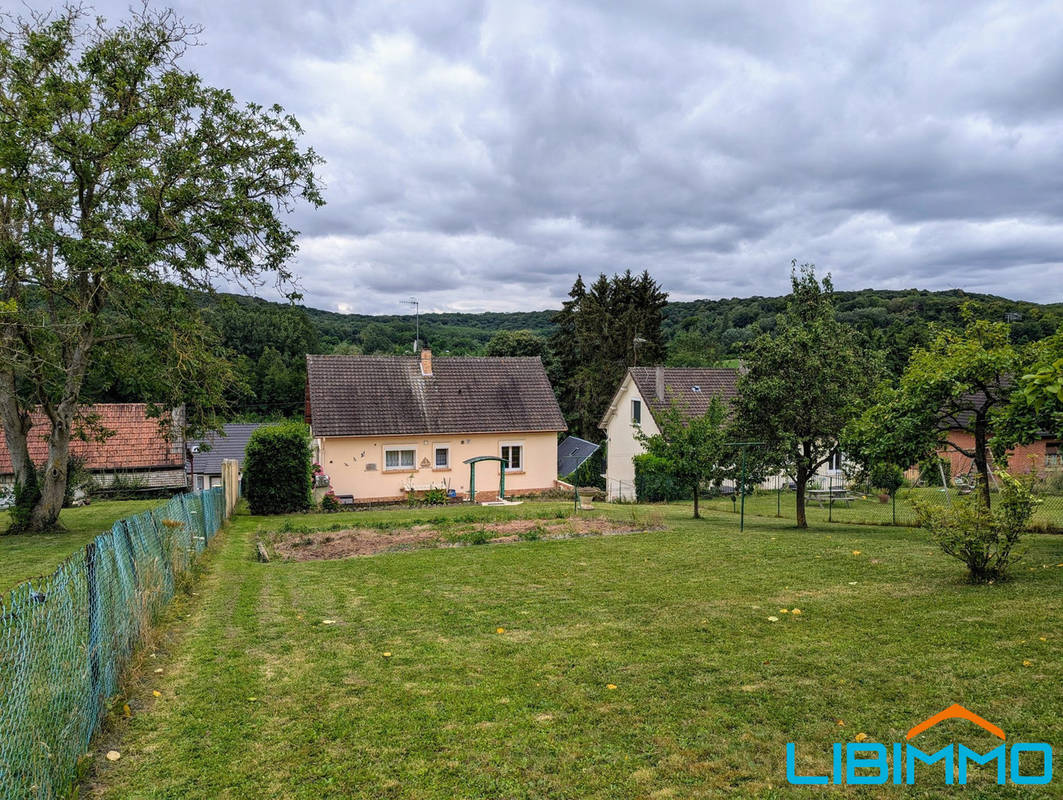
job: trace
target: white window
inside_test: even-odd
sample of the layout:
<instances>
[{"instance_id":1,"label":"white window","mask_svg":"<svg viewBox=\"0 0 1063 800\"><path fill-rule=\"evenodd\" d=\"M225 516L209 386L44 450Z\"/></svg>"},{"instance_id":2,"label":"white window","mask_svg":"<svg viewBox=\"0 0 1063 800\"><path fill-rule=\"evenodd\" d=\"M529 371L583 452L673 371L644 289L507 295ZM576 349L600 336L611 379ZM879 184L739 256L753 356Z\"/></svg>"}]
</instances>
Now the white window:
<instances>
[{"instance_id":1,"label":"white window","mask_svg":"<svg viewBox=\"0 0 1063 800\"><path fill-rule=\"evenodd\" d=\"M500 454L505 464L506 471L518 471L523 470L523 445L502 445Z\"/></svg>"},{"instance_id":2,"label":"white window","mask_svg":"<svg viewBox=\"0 0 1063 800\"><path fill-rule=\"evenodd\" d=\"M447 469L450 467L449 454L449 446L436 446L434 449L434 468L439 469Z\"/></svg>"},{"instance_id":3,"label":"white window","mask_svg":"<svg viewBox=\"0 0 1063 800\"><path fill-rule=\"evenodd\" d=\"M416 457L416 452L414 448L407 448L393 447L391 448L385 448L385 470L400 470L415 469Z\"/></svg>"},{"instance_id":4,"label":"white window","mask_svg":"<svg viewBox=\"0 0 1063 800\"><path fill-rule=\"evenodd\" d=\"M641 401L634 398L631 402L631 422L636 425L641 424Z\"/></svg>"},{"instance_id":5,"label":"white window","mask_svg":"<svg viewBox=\"0 0 1063 800\"><path fill-rule=\"evenodd\" d=\"M1051 467L1059 467L1063 466L1063 454L1060 453L1063 448L1063 444L1059 441L1051 441L1046 443L1045 449L1046 453L1045 458L1045 465Z\"/></svg>"},{"instance_id":6,"label":"white window","mask_svg":"<svg viewBox=\"0 0 1063 800\"><path fill-rule=\"evenodd\" d=\"M828 465L829 471L836 472L840 472L842 469L842 465L843 461L841 452L836 449L831 453Z\"/></svg>"}]
</instances>

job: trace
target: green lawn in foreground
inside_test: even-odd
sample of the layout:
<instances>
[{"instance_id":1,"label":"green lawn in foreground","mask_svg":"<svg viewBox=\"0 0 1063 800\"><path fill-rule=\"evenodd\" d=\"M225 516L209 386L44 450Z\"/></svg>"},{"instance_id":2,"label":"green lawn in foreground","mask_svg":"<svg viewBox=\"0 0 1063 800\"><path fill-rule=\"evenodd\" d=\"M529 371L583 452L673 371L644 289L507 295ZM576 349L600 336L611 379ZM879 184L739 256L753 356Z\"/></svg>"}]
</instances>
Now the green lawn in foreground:
<instances>
[{"instance_id":1,"label":"green lawn in foreground","mask_svg":"<svg viewBox=\"0 0 1063 800\"><path fill-rule=\"evenodd\" d=\"M139 513L158 504L159 500L131 500L127 501L97 501L85 507L66 509L60 515L61 531L43 534L26 534L14 536L0 536L0 592L5 594L15 585L28 578L50 574L61 561L113 525L116 520ZM3 512L0 516L0 532L9 522L8 515Z\"/></svg>"},{"instance_id":2,"label":"green lawn in foreground","mask_svg":"<svg viewBox=\"0 0 1063 800\"><path fill-rule=\"evenodd\" d=\"M1063 536L1030 535L1029 555L1012 583L977 587L964 584L961 565L937 553L918 530L834 525L801 532L780 521L755 518L740 535L730 514L689 520L689 507L606 507L610 516L662 514L669 530L620 536L412 551L339 561L259 564L252 559L256 536L284 522L241 516L219 539L196 595L179 605L171 655L160 651L128 698L134 714L95 742L96 770L84 794L109 798L298 798L953 797L957 787L944 787L941 767L920 767L916 787L797 789L785 784L785 743L797 741L802 770L828 770L831 744L865 734L875 742L903 741L907 728L956 701L1003 727L1010 740L1063 744L1063 567ZM929 753L958 738L983 753L996 744L967 722L951 720L916 740ZM433 513L468 514L469 509L294 517L297 527L392 518L397 524ZM987 768L975 767L967 797L1031 797L1015 787L997 789ZM564 506L527 504L509 509L476 509L486 517L559 510ZM112 746L123 754L113 765L101 757Z\"/></svg>"}]
</instances>

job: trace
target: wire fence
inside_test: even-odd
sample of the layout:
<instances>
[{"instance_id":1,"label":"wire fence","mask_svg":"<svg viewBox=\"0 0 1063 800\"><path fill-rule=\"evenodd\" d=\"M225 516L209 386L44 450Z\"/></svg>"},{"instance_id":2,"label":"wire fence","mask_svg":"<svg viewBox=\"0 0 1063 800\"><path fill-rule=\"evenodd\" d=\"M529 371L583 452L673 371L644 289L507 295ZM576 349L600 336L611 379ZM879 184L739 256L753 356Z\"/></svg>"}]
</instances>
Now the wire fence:
<instances>
[{"instance_id":1,"label":"wire fence","mask_svg":"<svg viewBox=\"0 0 1063 800\"><path fill-rule=\"evenodd\" d=\"M810 482L806 495L806 517L809 522L833 522L855 524L917 526L915 502L950 504L975 490L969 486L958 486L928 477L900 489L893 496L869 485L856 485L846 482L843 477L827 477ZM796 520L796 494L789 479L780 475L761 484L745 498L745 514ZM1063 532L1063 492L1043 483L1034 485L1035 496L1040 501L1031 520L1030 529L1034 531ZM705 500L702 507L738 512L738 496L732 492Z\"/></svg>"},{"instance_id":2,"label":"wire fence","mask_svg":"<svg viewBox=\"0 0 1063 800\"><path fill-rule=\"evenodd\" d=\"M27 581L13 588L8 598L0 597L0 799L65 797L75 777L78 759L85 753L118 687L119 679L145 625L166 606L195 559L222 526L227 512L223 488L175 496L158 508L122 520L61 564L50 577Z\"/></svg>"}]
</instances>

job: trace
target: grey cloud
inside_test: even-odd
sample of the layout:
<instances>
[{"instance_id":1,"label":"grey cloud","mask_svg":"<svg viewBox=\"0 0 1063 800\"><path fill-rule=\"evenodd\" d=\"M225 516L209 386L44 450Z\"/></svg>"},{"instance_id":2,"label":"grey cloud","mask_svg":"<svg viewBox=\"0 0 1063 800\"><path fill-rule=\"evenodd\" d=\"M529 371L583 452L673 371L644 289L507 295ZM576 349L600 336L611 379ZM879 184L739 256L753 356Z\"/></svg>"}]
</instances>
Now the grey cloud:
<instances>
[{"instance_id":1,"label":"grey cloud","mask_svg":"<svg viewBox=\"0 0 1063 800\"><path fill-rule=\"evenodd\" d=\"M188 54L189 65L243 99L280 103L297 114L311 143L326 158L327 208L295 214L303 238L296 266L309 305L395 314L411 292L436 311L556 307L578 273L647 268L678 298L783 293L792 259L817 262L842 288L883 287L962 288L1045 301L1063 299L1063 49L1063 18L1055 3L782 2L770 6L687 0L570 2L343 3L333 0L225 4L187 1L177 11L204 26L203 45ZM126 3L107 0L97 10L120 18Z\"/></svg>"}]
</instances>

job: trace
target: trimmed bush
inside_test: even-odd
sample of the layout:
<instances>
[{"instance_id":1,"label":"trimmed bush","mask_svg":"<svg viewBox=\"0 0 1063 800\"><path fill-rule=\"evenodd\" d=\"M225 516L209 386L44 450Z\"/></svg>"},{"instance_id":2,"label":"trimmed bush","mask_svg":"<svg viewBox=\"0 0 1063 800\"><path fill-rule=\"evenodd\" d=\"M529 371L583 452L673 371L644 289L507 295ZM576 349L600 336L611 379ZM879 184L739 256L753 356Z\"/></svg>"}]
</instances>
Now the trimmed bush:
<instances>
[{"instance_id":1,"label":"trimmed bush","mask_svg":"<svg viewBox=\"0 0 1063 800\"><path fill-rule=\"evenodd\" d=\"M252 514L278 514L309 510L312 504L312 462L309 431L305 424L292 422L260 427L251 436L247 446L244 467L246 482L246 498Z\"/></svg>"},{"instance_id":2,"label":"trimmed bush","mask_svg":"<svg viewBox=\"0 0 1063 800\"><path fill-rule=\"evenodd\" d=\"M639 502L664 502L690 499L690 488L677 482L670 473L668 464L664 459L648 454L644 454L634 457L636 495Z\"/></svg>"}]
</instances>

